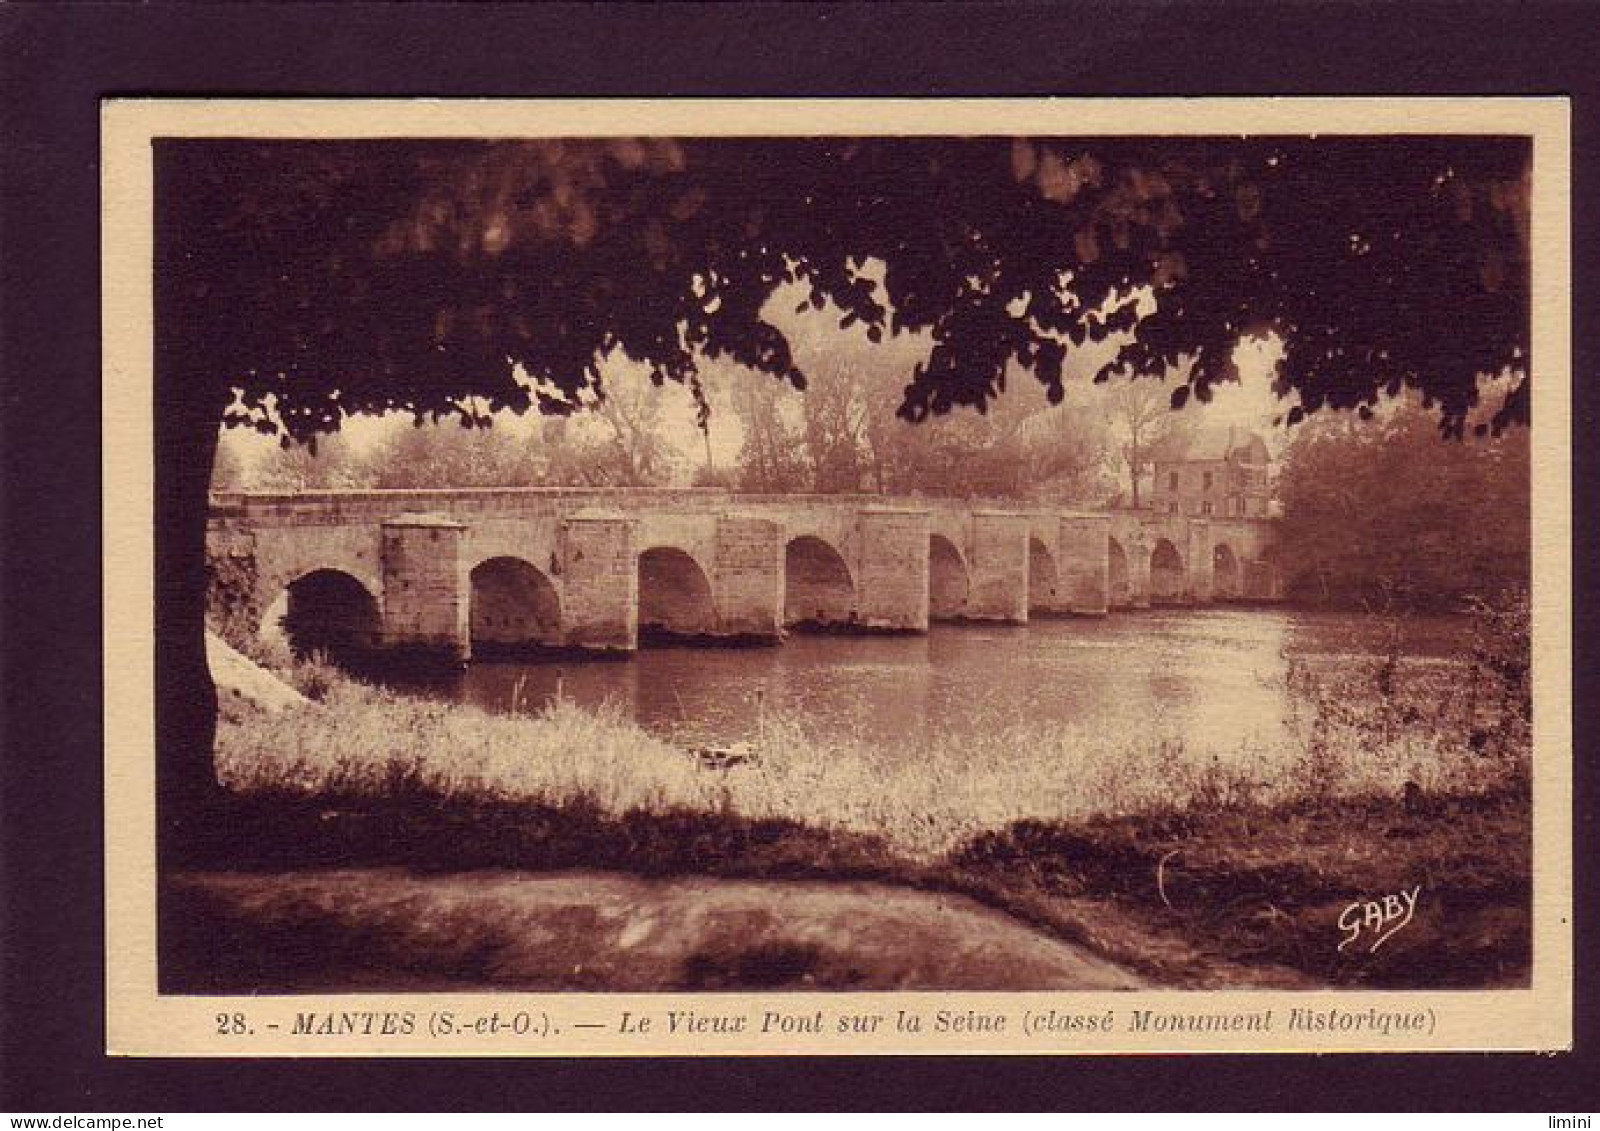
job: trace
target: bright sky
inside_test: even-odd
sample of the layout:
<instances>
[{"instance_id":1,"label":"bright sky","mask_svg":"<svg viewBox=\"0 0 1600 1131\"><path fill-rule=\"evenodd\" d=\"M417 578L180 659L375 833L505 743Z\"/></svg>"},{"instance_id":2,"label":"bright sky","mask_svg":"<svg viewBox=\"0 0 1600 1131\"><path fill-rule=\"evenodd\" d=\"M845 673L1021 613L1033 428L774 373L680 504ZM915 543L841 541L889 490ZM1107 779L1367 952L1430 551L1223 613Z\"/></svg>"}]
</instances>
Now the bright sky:
<instances>
[{"instance_id":1,"label":"bright sky","mask_svg":"<svg viewBox=\"0 0 1600 1131\"><path fill-rule=\"evenodd\" d=\"M1289 432L1280 419L1297 400L1293 395L1289 401L1280 400L1271 388L1274 364L1281 354L1281 344L1276 338L1268 339L1247 339L1236 352L1235 360L1240 376L1239 382L1214 387L1212 403L1199 407L1202 419L1209 424L1220 426L1232 425L1254 431L1261 435L1275 456L1288 441Z\"/></svg>"}]
</instances>

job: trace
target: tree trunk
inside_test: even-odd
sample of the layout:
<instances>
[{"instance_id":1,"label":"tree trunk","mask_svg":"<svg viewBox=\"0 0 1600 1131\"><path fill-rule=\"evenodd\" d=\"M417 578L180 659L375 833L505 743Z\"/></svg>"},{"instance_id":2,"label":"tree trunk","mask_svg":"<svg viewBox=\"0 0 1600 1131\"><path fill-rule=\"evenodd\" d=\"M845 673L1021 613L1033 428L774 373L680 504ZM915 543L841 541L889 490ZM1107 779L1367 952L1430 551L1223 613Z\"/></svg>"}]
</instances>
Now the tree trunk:
<instances>
[{"instance_id":1,"label":"tree trunk","mask_svg":"<svg viewBox=\"0 0 1600 1131\"><path fill-rule=\"evenodd\" d=\"M195 848L193 837L221 794L215 774L213 750L218 702L205 655L204 624L207 579L205 542L211 465L217 440L218 416L208 399L191 389L183 406L157 392L156 405L155 628L156 767L158 842L163 857L169 859L182 841Z\"/></svg>"},{"instance_id":2,"label":"tree trunk","mask_svg":"<svg viewBox=\"0 0 1600 1131\"><path fill-rule=\"evenodd\" d=\"M1132 504L1135 511L1140 509L1139 483L1142 459L1141 440L1141 429L1136 418L1130 422L1129 463L1130 467Z\"/></svg>"},{"instance_id":3,"label":"tree trunk","mask_svg":"<svg viewBox=\"0 0 1600 1131\"><path fill-rule=\"evenodd\" d=\"M205 656L206 536L209 485L221 418L228 396L213 327L205 322L202 303L184 289L189 267L173 210L182 206L182 190L169 181L157 195L154 310L154 568L157 855L164 866L180 855L187 858L214 839L217 808L224 795L216 780L213 752L218 701Z\"/></svg>"}]
</instances>

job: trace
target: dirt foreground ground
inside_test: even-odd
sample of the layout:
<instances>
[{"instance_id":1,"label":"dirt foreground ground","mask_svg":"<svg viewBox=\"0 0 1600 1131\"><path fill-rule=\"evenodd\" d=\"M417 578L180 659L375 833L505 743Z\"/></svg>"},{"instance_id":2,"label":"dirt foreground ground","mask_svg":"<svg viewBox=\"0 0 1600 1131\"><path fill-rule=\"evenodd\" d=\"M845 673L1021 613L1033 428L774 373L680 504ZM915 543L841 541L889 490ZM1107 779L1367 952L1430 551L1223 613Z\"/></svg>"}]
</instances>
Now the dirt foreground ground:
<instances>
[{"instance_id":1,"label":"dirt foreground ground","mask_svg":"<svg viewBox=\"0 0 1600 1131\"><path fill-rule=\"evenodd\" d=\"M1138 988L1145 983L1131 972L1072 943L1051 937L963 896L865 882L745 881L696 877L656 879L578 872L547 874L495 871L430 875L399 869L351 869L282 873L185 873L173 878L166 897L166 921L181 935L173 955L186 957L173 979L190 992L323 992L360 989L705 990L746 988L888 990L1105 990Z\"/></svg>"}]
</instances>

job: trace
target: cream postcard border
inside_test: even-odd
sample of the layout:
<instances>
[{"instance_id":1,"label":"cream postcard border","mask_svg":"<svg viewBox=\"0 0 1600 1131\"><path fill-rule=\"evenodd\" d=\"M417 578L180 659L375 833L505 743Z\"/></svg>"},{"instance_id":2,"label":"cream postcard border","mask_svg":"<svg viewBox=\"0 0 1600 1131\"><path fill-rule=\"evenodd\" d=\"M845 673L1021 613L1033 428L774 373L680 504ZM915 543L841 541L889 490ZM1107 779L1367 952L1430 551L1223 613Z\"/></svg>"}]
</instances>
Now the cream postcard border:
<instances>
[{"instance_id":1,"label":"cream postcard border","mask_svg":"<svg viewBox=\"0 0 1600 1131\"><path fill-rule=\"evenodd\" d=\"M914 100L361 100L115 99L102 104L103 448L107 1047L112 1054L147 1056L910 1054L1097 1054L1138 1052L1536 1050L1570 1049L1572 1039L1570 393L1570 159L1568 102L1559 98L1349 98ZM159 137L401 137L972 135L1227 135L1268 134L1516 134L1534 138L1532 229L1533 486L1534 694L1534 966L1529 989L1452 992L1285 992L604 994L548 993L183 997L157 994L155 957L152 323L152 139ZM1127 1031L1133 1009L1211 1014L1329 1008L1419 1013L1426 1027L1409 1035L1366 1031L1179 1034ZM881 1013L890 1023L875 1036L668 1035L664 1018L669 1008L719 1015L823 1012L830 1026L847 1015ZM317 1036L293 1033L296 1015L308 1010L412 1014L411 1033ZM1011 1020L1001 1034L898 1033L896 1014L970 1010L1004 1014ZM1117 1014L1116 1032L1091 1037L1030 1032L1031 1022L1048 1009ZM648 1034L617 1032L623 1013L660 1019ZM496 1032L461 1034L455 1026L497 1016ZM219 1034L220 1018L237 1014L248 1032Z\"/></svg>"}]
</instances>

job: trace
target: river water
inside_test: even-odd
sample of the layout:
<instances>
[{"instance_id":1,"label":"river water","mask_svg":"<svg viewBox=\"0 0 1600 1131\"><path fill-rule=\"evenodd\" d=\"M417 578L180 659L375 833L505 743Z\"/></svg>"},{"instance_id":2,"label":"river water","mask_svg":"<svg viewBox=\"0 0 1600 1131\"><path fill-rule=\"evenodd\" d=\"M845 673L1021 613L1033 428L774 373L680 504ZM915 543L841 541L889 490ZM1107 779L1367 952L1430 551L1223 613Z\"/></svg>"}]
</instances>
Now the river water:
<instances>
[{"instance_id":1,"label":"river water","mask_svg":"<svg viewBox=\"0 0 1600 1131\"><path fill-rule=\"evenodd\" d=\"M1201 748L1220 749L1272 739L1288 721L1291 705L1285 674L1291 656L1329 665L1381 656L1390 645L1392 623L1364 615L1253 608L1208 607L1132 611L1101 618L1042 619L1025 625L935 624L927 635L880 636L792 635L782 646L732 649L676 646L645 648L628 660L554 660L477 663L426 688L431 693L501 711L536 711L558 693L588 707L611 701L647 729L683 743L753 740L764 720L780 716L795 720L810 734L864 739L881 748L915 751L931 738L958 740L1019 719L1076 725L1092 733L1176 735ZM1462 617L1409 618L1403 628L1402 654L1419 659L1458 656L1466 650L1469 625Z\"/></svg>"}]
</instances>

